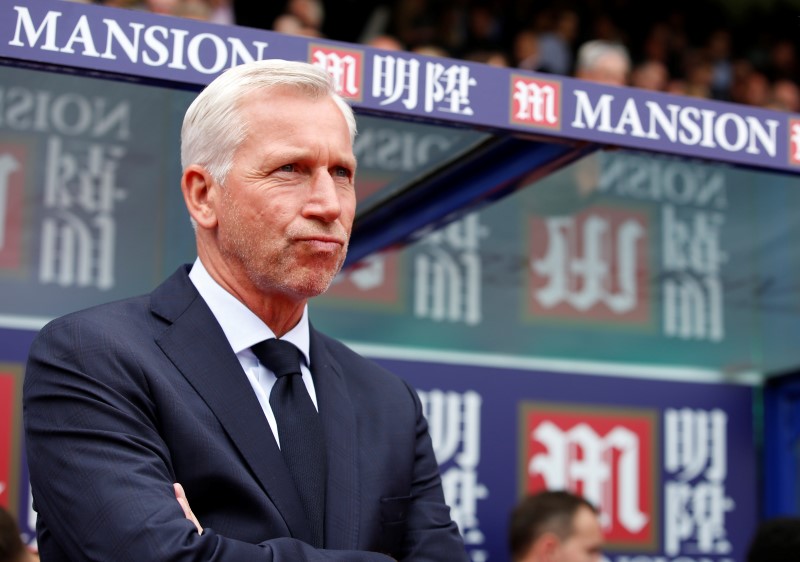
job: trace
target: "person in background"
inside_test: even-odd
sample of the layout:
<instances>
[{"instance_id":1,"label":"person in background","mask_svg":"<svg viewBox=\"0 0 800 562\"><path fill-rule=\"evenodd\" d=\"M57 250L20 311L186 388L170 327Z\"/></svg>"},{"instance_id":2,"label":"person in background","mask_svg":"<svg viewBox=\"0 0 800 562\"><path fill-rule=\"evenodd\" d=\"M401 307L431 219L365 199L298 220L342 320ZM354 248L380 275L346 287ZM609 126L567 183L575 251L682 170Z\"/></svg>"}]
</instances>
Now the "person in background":
<instances>
[{"instance_id":1,"label":"person in background","mask_svg":"<svg viewBox=\"0 0 800 562\"><path fill-rule=\"evenodd\" d=\"M517 504L511 514L509 525L509 548L513 562L600 562L602 556L603 536L598 514L595 507L579 495L566 491L551 491L547 490L528 496Z\"/></svg>"},{"instance_id":2,"label":"person in background","mask_svg":"<svg viewBox=\"0 0 800 562\"><path fill-rule=\"evenodd\" d=\"M670 79L668 71L665 65L659 61L655 60L647 60L636 65L633 70L630 83L631 86L652 91L665 91Z\"/></svg>"},{"instance_id":3,"label":"person in background","mask_svg":"<svg viewBox=\"0 0 800 562\"><path fill-rule=\"evenodd\" d=\"M572 71L573 59L573 44L578 34L580 19L576 11L569 9L559 9L557 10L545 10L541 17L541 25L536 29L538 36L538 48L540 56L540 71L561 75L570 75Z\"/></svg>"},{"instance_id":4,"label":"person in background","mask_svg":"<svg viewBox=\"0 0 800 562\"><path fill-rule=\"evenodd\" d=\"M213 80L188 108L181 132L182 194L196 234L197 260L183 266L150 294L104 305L58 318L43 328L31 346L23 390L25 439L40 553L47 562L125 561L299 562L304 561L375 562L467 562L464 543L445 503L441 480L420 398L410 384L311 327L308 300L326 291L344 263L355 213L355 118L351 108L335 91L328 73L308 63L264 59L234 67Z\"/></svg>"},{"instance_id":5,"label":"person in background","mask_svg":"<svg viewBox=\"0 0 800 562\"><path fill-rule=\"evenodd\" d=\"M764 521L758 527L751 541L748 552L746 562L797 562L800 558L800 517L791 517L785 516Z\"/></svg>"},{"instance_id":6,"label":"person in background","mask_svg":"<svg viewBox=\"0 0 800 562\"><path fill-rule=\"evenodd\" d=\"M781 79L774 82L772 86L770 100L765 107L776 110L796 113L800 111L800 87L792 80Z\"/></svg>"},{"instance_id":7,"label":"person in background","mask_svg":"<svg viewBox=\"0 0 800 562\"><path fill-rule=\"evenodd\" d=\"M7 510L0 506L0 562L34 562L39 560L38 555L30 550L26 546L22 541L20 531L14 518Z\"/></svg>"},{"instance_id":8,"label":"person in background","mask_svg":"<svg viewBox=\"0 0 800 562\"><path fill-rule=\"evenodd\" d=\"M513 54L512 63L514 67L531 71L538 71L540 67L540 58L538 38L537 33L530 29L524 29L516 34L513 41Z\"/></svg>"},{"instance_id":9,"label":"person in background","mask_svg":"<svg viewBox=\"0 0 800 562\"><path fill-rule=\"evenodd\" d=\"M625 46L616 42L601 40L593 40L582 44L578 51L575 66L574 77L604 84L623 86L629 83L631 68L631 59Z\"/></svg>"}]
</instances>

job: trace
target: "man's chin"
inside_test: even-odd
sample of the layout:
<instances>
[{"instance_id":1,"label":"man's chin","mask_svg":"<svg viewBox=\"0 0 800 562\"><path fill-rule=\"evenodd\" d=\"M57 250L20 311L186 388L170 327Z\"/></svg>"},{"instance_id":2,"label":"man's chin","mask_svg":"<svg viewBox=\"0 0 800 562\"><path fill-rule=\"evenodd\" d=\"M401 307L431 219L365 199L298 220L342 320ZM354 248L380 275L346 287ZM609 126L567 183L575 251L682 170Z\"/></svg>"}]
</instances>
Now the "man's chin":
<instances>
[{"instance_id":1,"label":"man's chin","mask_svg":"<svg viewBox=\"0 0 800 562\"><path fill-rule=\"evenodd\" d=\"M312 298L324 294L331 286L335 277L335 273L321 273L317 271L312 272L301 281L295 285L298 295L304 298Z\"/></svg>"},{"instance_id":2,"label":"man's chin","mask_svg":"<svg viewBox=\"0 0 800 562\"><path fill-rule=\"evenodd\" d=\"M344 255L340 253L335 256L329 256L324 259L303 260L299 264L296 260L293 265L285 262L279 269L286 273L282 276L277 276L278 283L283 286L283 291L292 294L294 298L305 299L316 297L326 292L333 283L344 262ZM276 279L277 272L273 270L272 278Z\"/></svg>"}]
</instances>

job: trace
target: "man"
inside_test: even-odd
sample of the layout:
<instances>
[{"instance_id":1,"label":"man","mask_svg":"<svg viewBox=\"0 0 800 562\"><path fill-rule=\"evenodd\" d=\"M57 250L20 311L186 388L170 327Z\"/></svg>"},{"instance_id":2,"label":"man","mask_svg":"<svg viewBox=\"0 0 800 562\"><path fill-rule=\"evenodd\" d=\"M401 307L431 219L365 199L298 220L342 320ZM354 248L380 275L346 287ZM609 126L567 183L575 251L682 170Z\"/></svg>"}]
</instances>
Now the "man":
<instances>
[{"instance_id":1,"label":"man","mask_svg":"<svg viewBox=\"0 0 800 562\"><path fill-rule=\"evenodd\" d=\"M513 562L600 562L602 553L603 537L597 511L589 502L577 495L564 491L544 491L527 497L518 504L512 512L509 528L509 545Z\"/></svg>"},{"instance_id":2,"label":"man","mask_svg":"<svg viewBox=\"0 0 800 562\"><path fill-rule=\"evenodd\" d=\"M575 66L575 77L586 80L609 85L626 86L629 82L631 67L631 61L627 50L623 44L602 40L591 40L581 45L578 51Z\"/></svg>"},{"instance_id":3,"label":"man","mask_svg":"<svg viewBox=\"0 0 800 562\"><path fill-rule=\"evenodd\" d=\"M199 95L186 113L182 131L182 192L196 232L198 260L180 269L151 294L69 315L45 326L32 346L23 390L26 440L41 554L44 561L302 561L467 560L463 544L443 498L440 477L419 400L410 385L313 329L308 322L307 300L325 291L344 261L355 211L353 142L356 124L351 110L331 88L328 74L308 64L273 60L245 64L223 73ZM288 341L295 372L273 365L262 341ZM319 456L298 466L294 452L310 441L303 454ZM302 399L303 409L286 414L286 400ZM302 427L290 425L304 415Z\"/></svg>"}]
</instances>

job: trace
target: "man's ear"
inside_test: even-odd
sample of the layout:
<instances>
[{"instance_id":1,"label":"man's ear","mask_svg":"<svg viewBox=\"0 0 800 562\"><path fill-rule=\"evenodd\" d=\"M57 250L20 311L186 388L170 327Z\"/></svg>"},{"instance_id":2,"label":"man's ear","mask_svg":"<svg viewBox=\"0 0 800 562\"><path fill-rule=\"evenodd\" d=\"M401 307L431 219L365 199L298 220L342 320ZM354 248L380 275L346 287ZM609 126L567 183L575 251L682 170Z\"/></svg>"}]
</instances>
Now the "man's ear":
<instances>
[{"instance_id":1,"label":"man's ear","mask_svg":"<svg viewBox=\"0 0 800 562\"><path fill-rule=\"evenodd\" d=\"M556 556L561 544L560 538L551 532L545 532L534 542L532 549L534 556L533 560L537 562L552 562L556 560Z\"/></svg>"},{"instance_id":2,"label":"man's ear","mask_svg":"<svg viewBox=\"0 0 800 562\"><path fill-rule=\"evenodd\" d=\"M191 216L199 227L207 229L215 227L217 222L216 211L213 204L216 194L212 192L221 188L205 168L199 165L192 164L183 171L181 182L181 188L186 206Z\"/></svg>"}]
</instances>

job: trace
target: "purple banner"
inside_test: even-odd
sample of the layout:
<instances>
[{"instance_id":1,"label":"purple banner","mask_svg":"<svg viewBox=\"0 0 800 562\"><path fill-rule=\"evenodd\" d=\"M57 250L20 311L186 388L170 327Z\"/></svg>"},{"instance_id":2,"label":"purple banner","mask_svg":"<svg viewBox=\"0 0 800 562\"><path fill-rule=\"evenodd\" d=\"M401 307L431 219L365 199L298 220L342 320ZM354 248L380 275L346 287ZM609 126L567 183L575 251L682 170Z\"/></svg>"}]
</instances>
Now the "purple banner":
<instances>
[{"instance_id":1,"label":"purple banner","mask_svg":"<svg viewBox=\"0 0 800 562\"><path fill-rule=\"evenodd\" d=\"M0 3L0 58L113 73L150 80L163 80L200 87L230 66L257 59L274 58L309 61L330 71L340 93L360 109L496 130L662 152L775 170L797 171L800 164L800 118L795 115L746 106L595 84L574 79L396 51L386 51L332 41L309 39L235 26L223 26L186 19L162 17L144 12L73 3L38 1Z\"/></svg>"},{"instance_id":2,"label":"purple banner","mask_svg":"<svg viewBox=\"0 0 800 562\"><path fill-rule=\"evenodd\" d=\"M381 363L413 384L419 391L427 416L447 499L474 561L509 561L506 543L508 519L514 504L526 493L542 489L570 489L584 495L599 508L606 538L605 557L608 562L734 562L743 560L757 521L756 457L751 416L753 389L747 386L675 382L383 359Z\"/></svg>"}]
</instances>

